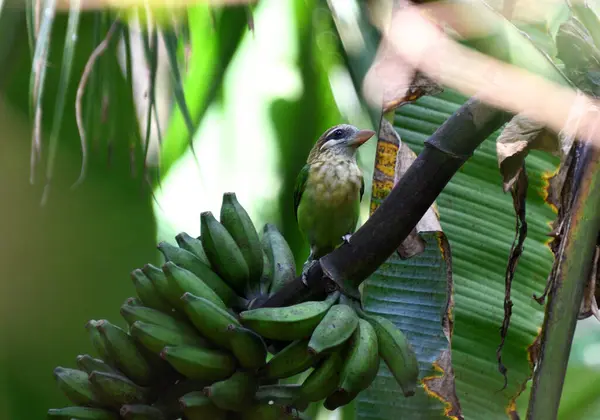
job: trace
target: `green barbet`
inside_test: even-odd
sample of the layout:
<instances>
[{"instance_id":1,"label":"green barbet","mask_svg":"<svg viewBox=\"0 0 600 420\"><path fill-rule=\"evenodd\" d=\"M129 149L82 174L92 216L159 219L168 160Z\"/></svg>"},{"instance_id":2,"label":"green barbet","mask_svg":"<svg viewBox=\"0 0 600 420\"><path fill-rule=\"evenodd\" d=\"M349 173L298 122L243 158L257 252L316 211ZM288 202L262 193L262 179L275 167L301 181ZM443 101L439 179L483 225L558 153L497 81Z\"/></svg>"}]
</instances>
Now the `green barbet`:
<instances>
[{"instance_id":1,"label":"green barbet","mask_svg":"<svg viewBox=\"0 0 600 420\"><path fill-rule=\"evenodd\" d=\"M323 133L310 152L307 162L298 175L294 195L295 210L299 228L310 244L310 254L303 270L304 276L312 263L330 252L343 242L349 240L356 227L360 210L360 204L364 191L364 180L360 169L356 161L356 150L376 133L371 130L360 130L352 125L343 124L332 127Z\"/></svg>"}]
</instances>

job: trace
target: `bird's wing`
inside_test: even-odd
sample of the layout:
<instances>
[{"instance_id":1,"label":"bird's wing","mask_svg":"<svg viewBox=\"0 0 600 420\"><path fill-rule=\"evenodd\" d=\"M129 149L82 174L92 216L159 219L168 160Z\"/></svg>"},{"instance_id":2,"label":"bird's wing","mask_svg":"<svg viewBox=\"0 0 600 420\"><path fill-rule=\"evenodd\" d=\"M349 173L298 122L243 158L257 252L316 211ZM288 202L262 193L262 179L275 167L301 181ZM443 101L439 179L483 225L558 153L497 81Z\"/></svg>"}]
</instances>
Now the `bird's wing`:
<instances>
[{"instance_id":1,"label":"bird's wing","mask_svg":"<svg viewBox=\"0 0 600 420\"><path fill-rule=\"evenodd\" d=\"M306 164L301 170L297 176L296 183L294 191L294 207L296 218L297 220L297 213L298 207L308 179L310 165Z\"/></svg>"},{"instance_id":2,"label":"bird's wing","mask_svg":"<svg viewBox=\"0 0 600 420\"><path fill-rule=\"evenodd\" d=\"M362 201L362 198L364 193L365 185L364 178L361 174L361 181L360 196L360 200L358 201Z\"/></svg>"}]
</instances>

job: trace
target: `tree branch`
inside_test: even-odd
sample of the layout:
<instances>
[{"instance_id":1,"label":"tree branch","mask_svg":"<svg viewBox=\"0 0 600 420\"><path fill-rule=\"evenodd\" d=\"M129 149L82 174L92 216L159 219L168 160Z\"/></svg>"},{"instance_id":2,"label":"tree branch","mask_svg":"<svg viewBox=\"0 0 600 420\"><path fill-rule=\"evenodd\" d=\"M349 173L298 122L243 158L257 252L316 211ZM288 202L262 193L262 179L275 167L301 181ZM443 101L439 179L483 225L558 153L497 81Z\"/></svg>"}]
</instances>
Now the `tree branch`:
<instances>
[{"instance_id":1,"label":"tree branch","mask_svg":"<svg viewBox=\"0 0 600 420\"><path fill-rule=\"evenodd\" d=\"M472 98L451 116L425 143L424 149L378 209L374 212L364 225L355 232L349 243L345 243L329 254L320 259L318 264L313 265L307 274L306 285L299 277L262 303L257 302L255 306L270 307L287 306L316 295L322 295L333 281L346 295L358 297L358 285L374 272L394 251L416 225L458 169L469 159L476 148L491 134L511 118L511 114L491 107L476 99Z\"/></svg>"}]
</instances>

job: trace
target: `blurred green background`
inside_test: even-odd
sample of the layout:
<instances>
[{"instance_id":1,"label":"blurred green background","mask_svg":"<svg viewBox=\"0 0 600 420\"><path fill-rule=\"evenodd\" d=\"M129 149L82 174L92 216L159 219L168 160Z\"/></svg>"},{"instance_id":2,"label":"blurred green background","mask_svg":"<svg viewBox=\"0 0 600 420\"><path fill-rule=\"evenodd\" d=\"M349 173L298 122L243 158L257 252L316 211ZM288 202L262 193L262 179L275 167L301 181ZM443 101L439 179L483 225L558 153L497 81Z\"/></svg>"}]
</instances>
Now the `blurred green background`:
<instances>
[{"instance_id":1,"label":"blurred green background","mask_svg":"<svg viewBox=\"0 0 600 420\"><path fill-rule=\"evenodd\" d=\"M107 319L122 325L118 306L135 292L128 272L149 262L158 262L156 242L163 240L174 242L174 236L183 230L193 236L199 235L199 212L210 210L218 214L223 191L235 191L259 229L266 221L276 223L290 242L300 265L309 252L294 223L292 189L296 176L317 136L328 127L343 120L371 129L368 114L362 108L326 8L314 10L318 1L263 0L254 12L254 33L246 28L245 9L225 17L238 25L243 35L223 76L222 86L205 106L206 114L196 111L199 125L193 140L197 161L189 150L180 155L170 151L182 146L169 143L166 156L176 156L165 163L168 172L161 174L161 184L153 190L142 179L143 150L130 147L132 109L127 99L108 108L108 119L95 125L99 140L90 147L88 173L81 187L70 189L79 175L82 157L73 106L78 76L70 81L55 173L47 205L39 206L44 186L45 161L38 167L35 185L29 184L32 123L29 115L29 70L32 66L23 12L5 8L0 19L0 417L19 420L42 418L49 407L60 407L68 402L57 388L51 373L55 366L73 366L77 354L93 353L83 325L90 319ZM594 319L579 324L565 387L562 419L600 419L600 325ZM72 73L79 76L97 40L95 16L83 14ZM43 109L52 110L55 103L62 53L60 48L50 48ZM359 163L365 172L366 190L362 220L367 216L375 143L369 142L359 152ZM216 34L210 29L210 15L199 14L210 36L194 40L194 52L215 49L215 39L226 43L228 33ZM157 94L164 128L165 116L172 105L169 68L159 68L163 88ZM57 16L51 37L59 45L65 39L66 16ZM52 111L43 114L43 133L48 134L52 123ZM126 86L122 79L114 84L113 97L129 97L118 90ZM526 406L526 396L519 399L519 409ZM141 80L146 75L142 70L133 75ZM350 19L357 8L346 8ZM92 105L102 108L101 100Z\"/></svg>"}]
</instances>

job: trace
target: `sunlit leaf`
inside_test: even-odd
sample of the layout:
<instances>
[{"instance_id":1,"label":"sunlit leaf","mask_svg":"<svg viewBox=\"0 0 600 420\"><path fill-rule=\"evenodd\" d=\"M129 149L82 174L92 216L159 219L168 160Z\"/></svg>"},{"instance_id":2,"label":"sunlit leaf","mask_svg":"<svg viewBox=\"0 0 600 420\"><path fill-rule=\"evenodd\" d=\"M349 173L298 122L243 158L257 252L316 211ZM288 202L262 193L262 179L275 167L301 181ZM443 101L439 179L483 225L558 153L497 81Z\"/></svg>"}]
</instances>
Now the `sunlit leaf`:
<instances>
[{"instance_id":1,"label":"sunlit leaf","mask_svg":"<svg viewBox=\"0 0 600 420\"><path fill-rule=\"evenodd\" d=\"M210 16L210 8L202 3L188 9L189 29L190 35L191 53L186 74L182 77L182 89L193 128L197 126L212 102L221 85L224 75L243 34L247 31L246 14L244 7L225 8L219 11L216 33L213 28ZM160 159L160 166L163 176L167 173L176 160L180 158L189 146L189 120L187 123L180 107L176 107L172 113L165 134Z\"/></svg>"},{"instance_id":2,"label":"sunlit leaf","mask_svg":"<svg viewBox=\"0 0 600 420\"><path fill-rule=\"evenodd\" d=\"M41 156L42 141L41 137L42 111L42 101L44 90L50 43L51 32L55 14L55 0L45 0L43 3L43 9L39 32L36 40L35 49L32 62L32 68L29 87L31 100L30 105L30 110L34 119L34 124L32 140L31 161L31 173L30 182L33 183L35 178L35 168Z\"/></svg>"},{"instance_id":3,"label":"sunlit leaf","mask_svg":"<svg viewBox=\"0 0 600 420\"><path fill-rule=\"evenodd\" d=\"M495 352L500 342L499 328L503 320L504 276L515 227L515 218L511 196L502 192L502 180L498 171L495 148L496 133L483 143L473 156L454 177L437 200L442 226L450 242L452 251L455 309L452 355L457 393L465 419L505 419L521 387L531 374L527 348L534 342L543 318L543 308L531 298L534 293L541 293L552 264L552 255L546 244L550 229L548 224L555 216L550 206L544 203L547 175L556 168L557 159L533 150L526 161L529 178L529 190L527 196L528 237L513 281L512 300L514 304L512 320L503 353L503 360L508 369L508 387L501 391L504 381L498 370ZM395 125L403 140L417 152L422 149L423 143L463 102L465 98L449 91L435 97L426 97L397 111ZM398 305L397 311L401 311L404 306Z\"/></svg>"},{"instance_id":4,"label":"sunlit leaf","mask_svg":"<svg viewBox=\"0 0 600 420\"><path fill-rule=\"evenodd\" d=\"M68 86L70 82L72 66L74 54L78 39L78 30L80 18L80 0L72 0L67 27L66 36L64 44L61 72L56 99L56 104L54 108L54 116L50 138L48 161L46 172L46 180L48 188L53 175L58 147L59 137L63 119L66 98ZM48 200L47 189L44 194L43 200Z\"/></svg>"}]
</instances>

